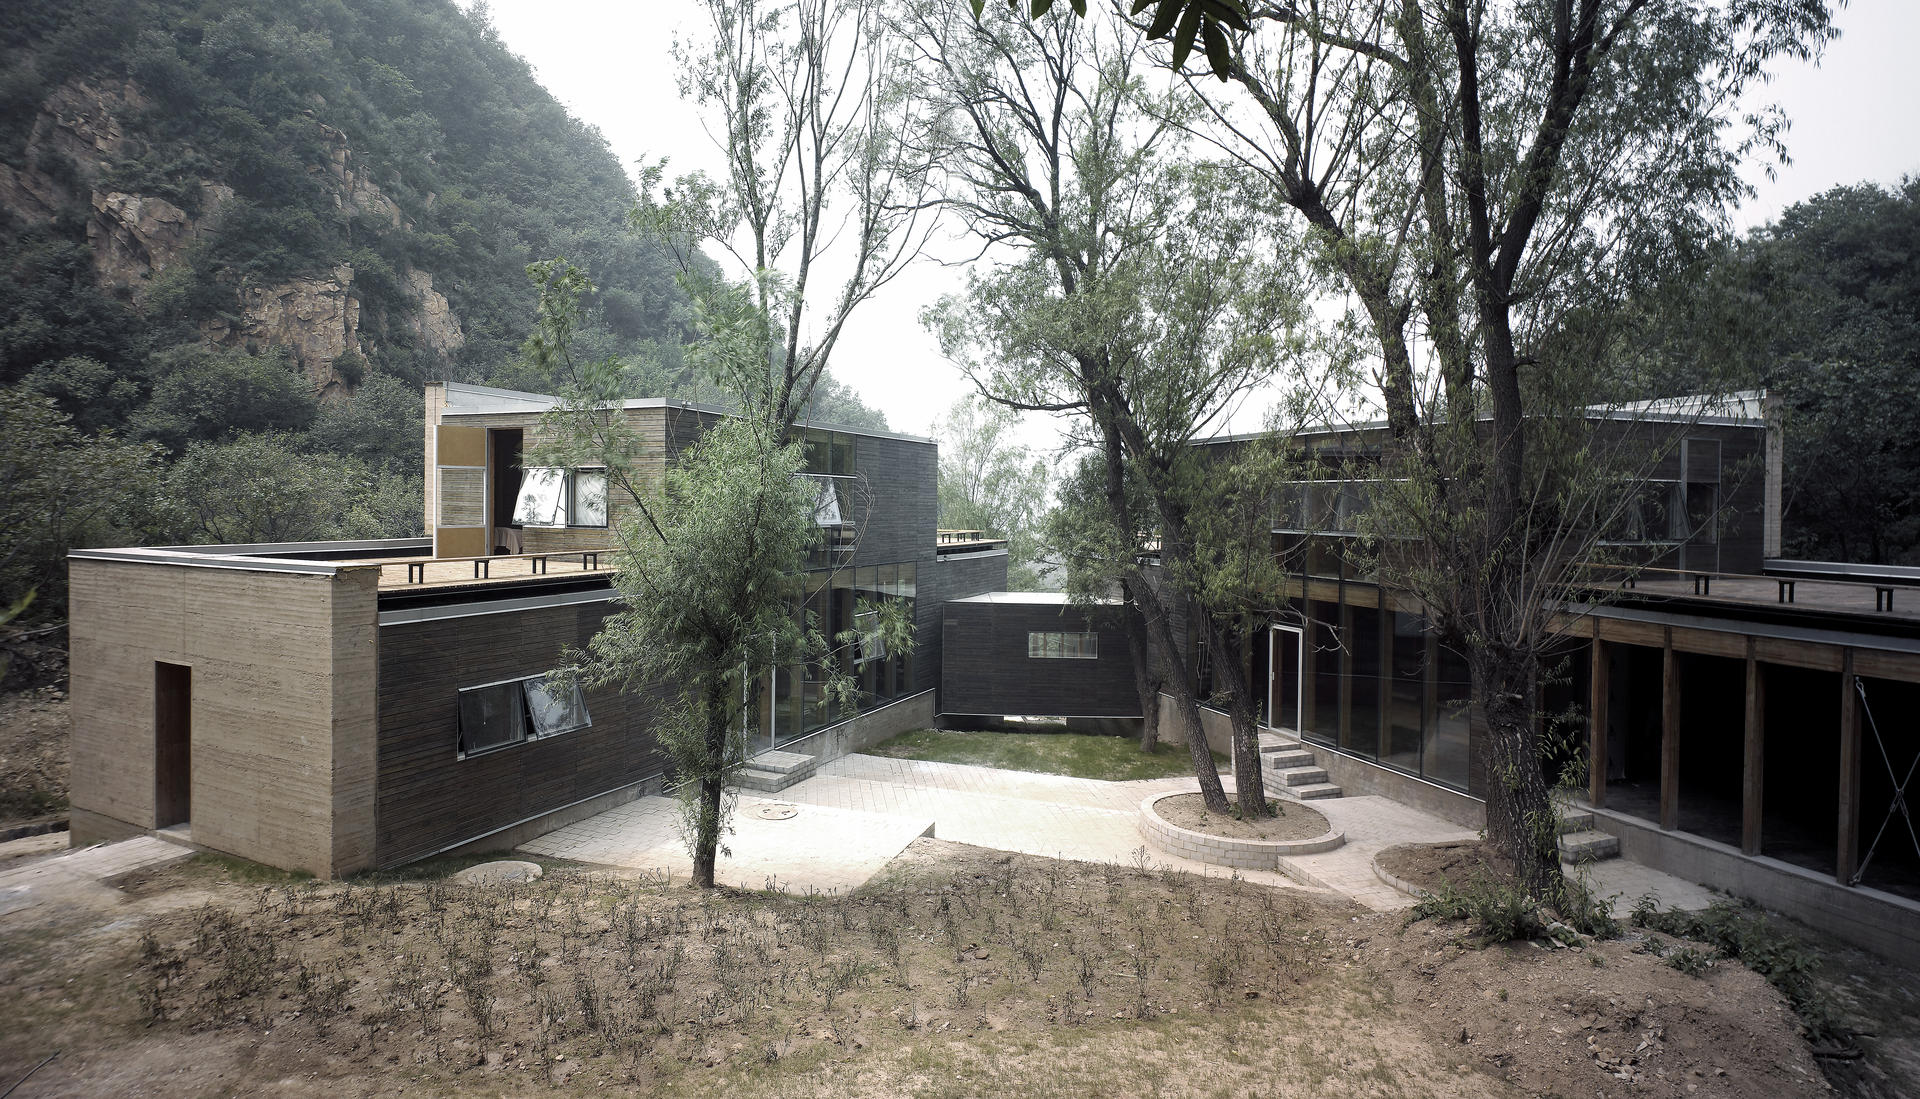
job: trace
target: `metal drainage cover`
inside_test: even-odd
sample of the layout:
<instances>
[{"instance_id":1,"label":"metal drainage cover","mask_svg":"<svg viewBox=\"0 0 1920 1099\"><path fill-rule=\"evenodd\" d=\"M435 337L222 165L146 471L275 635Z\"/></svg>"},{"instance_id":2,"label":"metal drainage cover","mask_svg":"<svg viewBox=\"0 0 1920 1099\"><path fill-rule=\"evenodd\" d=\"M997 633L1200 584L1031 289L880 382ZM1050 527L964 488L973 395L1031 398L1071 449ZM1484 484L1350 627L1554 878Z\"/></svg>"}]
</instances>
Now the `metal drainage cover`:
<instances>
[{"instance_id":1,"label":"metal drainage cover","mask_svg":"<svg viewBox=\"0 0 1920 1099\"><path fill-rule=\"evenodd\" d=\"M793 818L797 813L797 806L789 803L765 803L751 807L749 811L752 815L764 820L783 820Z\"/></svg>"}]
</instances>

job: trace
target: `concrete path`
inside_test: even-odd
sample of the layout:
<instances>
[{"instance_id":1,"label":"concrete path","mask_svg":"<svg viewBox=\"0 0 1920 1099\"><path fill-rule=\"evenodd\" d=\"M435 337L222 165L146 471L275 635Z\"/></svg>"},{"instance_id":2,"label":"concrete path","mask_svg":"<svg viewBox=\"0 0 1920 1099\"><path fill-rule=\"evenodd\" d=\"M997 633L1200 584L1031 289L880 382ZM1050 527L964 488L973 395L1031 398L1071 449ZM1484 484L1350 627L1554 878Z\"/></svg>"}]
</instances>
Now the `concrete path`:
<instances>
[{"instance_id":1,"label":"concrete path","mask_svg":"<svg viewBox=\"0 0 1920 1099\"><path fill-rule=\"evenodd\" d=\"M1138 828L1137 807L1148 794L1193 788L1192 778L1108 782L964 765L855 755L827 762L813 775L776 795L742 797L734 816L733 856L723 857L716 877L730 884L762 889L770 876L798 891L850 890L869 878L913 839L925 833L966 844L1051 858L1129 865L1140 859L1205 875L1226 876L1232 871L1148 850ZM1241 878L1278 887L1325 890L1383 912L1409 907L1413 899L1374 875L1372 857L1389 846L1474 840L1479 834L1385 797L1357 796L1312 802L1348 840L1331 853L1283 858L1281 872L1241 871ZM632 869L669 869L679 878L691 872L676 826L678 808L673 799L657 796L614 809L522 845L523 852ZM1621 892L1623 908L1649 890L1668 903L1705 906L1712 896L1704 889L1621 859L1594 865L1591 880L1602 896ZM755 806L785 802L800 808L792 820L764 821L751 812Z\"/></svg>"},{"instance_id":2,"label":"concrete path","mask_svg":"<svg viewBox=\"0 0 1920 1099\"><path fill-rule=\"evenodd\" d=\"M715 876L719 883L753 889L783 886L794 893L847 891L866 881L914 839L934 833L930 817L877 813L742 795L732 815L732 833L724 838ZM523 844L517 851L639 871L665 871L681 882L691 877L692 865L679 831L680 805L673 797L648 797L617 807ZM783 806L795 811L786 817Z\"/></svg>"},{"instance_id":3,"label":"concrete path","mask_svg":"<svg viewBox=\"0 0 1920 1099\"><path fill-rule=\"evenodd\" d=\"M0 915L33 906L69 887L91 884L135 870L184 858L193 853L191 849L162 839L142 836L115 843L94 846L34 862L22 867L0 873Z\"/></svg>"}]
</instances>

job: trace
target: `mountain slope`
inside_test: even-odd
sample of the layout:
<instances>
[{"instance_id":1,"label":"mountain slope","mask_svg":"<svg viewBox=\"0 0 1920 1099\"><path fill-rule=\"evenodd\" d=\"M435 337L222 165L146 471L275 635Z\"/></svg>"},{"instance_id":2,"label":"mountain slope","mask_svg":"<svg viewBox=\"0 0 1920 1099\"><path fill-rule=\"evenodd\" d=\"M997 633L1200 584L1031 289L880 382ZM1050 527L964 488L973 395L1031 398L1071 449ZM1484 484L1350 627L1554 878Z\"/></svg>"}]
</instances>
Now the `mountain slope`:
<instances>
[{"instance_id":1,"label":"mountain slope","mask_svg":"<svg viewBox=\"0 0 1920 1099\"><path fill-rule=\"evenodd\" d=\"M146 358L166 348L198 343L243 350L284 349L320 391L354 386L369 367L415 382L431 377L485 379L509 362L532 322L534 295L523 268L531 261L561 254L587 269L600 288L584 339L594 354L633 355L658 340L669 359L685 333L682 301L662 255L623 228L633 185L598 133L569 116L484 22L443 0L109 0L15 0L0 31L0 244L7 258L0 315L0 384L75 355L102 361L144 386Z\"/></svg>"}]
</instances>

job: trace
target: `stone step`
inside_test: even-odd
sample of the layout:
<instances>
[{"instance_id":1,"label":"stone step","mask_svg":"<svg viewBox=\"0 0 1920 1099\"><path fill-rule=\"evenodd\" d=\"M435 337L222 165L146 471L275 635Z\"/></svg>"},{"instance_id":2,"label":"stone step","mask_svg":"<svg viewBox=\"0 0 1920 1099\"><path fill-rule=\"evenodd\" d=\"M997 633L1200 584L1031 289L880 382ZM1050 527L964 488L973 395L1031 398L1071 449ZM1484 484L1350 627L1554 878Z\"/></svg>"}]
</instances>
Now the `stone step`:
<instances>
[{"instance_id":1,"label":"stone step","mask_svg":"<svg viewBox=\"0 0 1920 1099\"><path fill-rule=\"evenodd\" d=\"M746 765L753 769L784 774L792 773L814 765L818 761L816 756L775 749L759 753L751 758Z\"/></svg>"},{"instance_id":2,"label":"stone step","mask_svg":"<svg viewBox=\"0 0 1920 1099\"><path fill-rule=\"evenodd\" d=\"M1314 767L1318 762L1313 752L1298 748L1291 748L1275 751L1265 756L1269 770L1282 770L1301 767Z\"/></svg>"},{"instance_id":3,"label":"stone step","mask_svg":"<svg viewBox=\"0 0 1920 1099\"><path fill-rule=\"evenodd\" d=\"M1298 739L1287 735L1271 732L1260 732L1258 736L1259 748L1260 753L1271 753L1299 749L1301 745Z\"/></svg>"},{"instance_id":4,"label":"stone step","mask_svg":"<svg viewBox=\"0 0 1920 1099\"><path fill-rule=\"evenodd\" d=\"M1589 829L1564 834L1559 837L1559 849L1563 860L1575 863L1591 862L1615 857L1619 854L1620 846L1618 837L1605 832Z\"/></svg>"},{"instance_id":5,"label":"stone step","mask_svg":"<svg viewBox=\"0 0 1920 1099\"><path fill-rule=\"evenodd\" d=\"M1559 812L1559 834L1592 830L1594 818L1592 812L1588 810L1569 807L1562 807Z\"/></svg>"},{"instance_id":6,"label":"stone step","mask_svg":"<svg viewBox=\"0 0 1920 1099\"><path fill-rule=\"evenodd\" d=\"M1310 800L1341 797L1343 792L1340 786L1327 782L1300 786L1289 786L1284 788L1284 792L1299 800Z\"/></svg>"},{"instance_id":7,"label":"stone step","mask_svg":"<svg viewBox=\"0 0 1920 1099\"><path fill-rule=\"evenodd\" d=\"M1328 782L1328 773L1321 767L1296 767L1277 771L1273 774L1283 785L1291 787L1324 784Z\"/></svg>"}]
</instances>

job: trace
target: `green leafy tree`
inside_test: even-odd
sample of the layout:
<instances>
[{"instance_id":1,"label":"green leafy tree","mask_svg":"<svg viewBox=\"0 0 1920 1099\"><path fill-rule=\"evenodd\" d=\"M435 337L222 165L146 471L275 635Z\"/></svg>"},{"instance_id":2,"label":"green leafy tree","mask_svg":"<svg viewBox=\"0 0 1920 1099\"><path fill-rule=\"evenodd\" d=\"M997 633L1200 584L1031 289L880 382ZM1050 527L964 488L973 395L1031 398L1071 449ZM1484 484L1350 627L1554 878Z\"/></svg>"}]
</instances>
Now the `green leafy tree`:
<instances>
[{"instance_id":1,"label":"green leafy tree","mask_svg":"<svg viewBox=\"0 0 1920 1099\"><path fill-rule=\"evenodd\" d=\"M1729 259L1776 322L1765 326L1766 381L1784 403L1786 494L1785 522L1788 545L1797 557L1910 565L1920 560L1920 178L1910 178L1891 191L1871 183L1834 189L1786 210L1777 221L1753 233Z\"/></svg>"},{"instance_id":2,"label":"green leafy tree","mask_svg":"<svg viewBox=\"0 0 1920 1099\"><path fill-rule=\"evenodd\" d=\"M955 403L944 417L934 422L933 433L941 445L938 485L939 526L949 530L984 530L1008 539L1008 585L1013 590L1035 590L1041 586L1040 527L1045 514L1050 480L1046 463L1011 437L1019 422L1017 412L974 396Z\"/></svg>"},{"instance_id":3,"label":"green leafy tree","mask_svg":"<svg viewBox=\"0 0 1920 1099\"><path fill-rule=\"evenodd\" d=\"M1208 807L1224 813L1229 807L1201 729L1195 678L1173 629L1173 613L1196 598L1189 511L1204 488L1192 445L1278 367L1285 344L1273 335L1299 313L1284 239L1232 173L1190 159L1179 137L1177 103L1148 97L1137 71L1142 59L1125 29L1062 17L969 19L936 0L926 0L902 16L922 50L927 95L938 105L926 136L947 181L946 204L982 242L1017 248L1014 259L974 278L966 300L950 299L932 317L947 353L961 363L982 394L1012 408L1084 415L1081 439L1105 457L1108 512L1161 560L1165 584L1134 566L1117 578L1180 713ZM1245 712L1235 717L1235 780L1243 815L1261 816L1266 809L1254 720ZM1145 514L1130 511L1129 475L1152 505ZM1195 628L1212 629L1203 612Z\"/></svg>"},{"instance_id":4,"label":"green leafy tree","mask_svg":"<svg viewBox=\"0 0 1920 1099\"><path fill-rule=\"evenodd\" d=\"M549 419L543 462L595 458L627 505L616 563L627 608L596 636L574 673L594 683L665 683L677 700L661 732L681 781L695 885L711 889L736 775L755 713L739 706L752 669L815 662L834 707L852 705L854 690L842 656L855 637L824 638L818 625L795 620L793 582L819 532L811 516L818 486L796 475L805 467L792 433L797 418L819 398L833 350L849 317L916 254L924 237L917 176L899 141L891 39L883 35L872 4L803 0L707 0L710 35L682 50L683 95L714 114L727 177L683 176L656 196L664 170L649 165L634 223L677 257L680 285L693 302L697 336L685 349L687 363L727 395L733 412L669 469L664 487L638 472L640 446L619 408L620 370L614 359L577 354L573 340L592 281L561 260L531 266L541 301L528 356L537 368L574 381ZM912 634L898 603L872 609L889 652L909 649ZM738 282L727 279L703 258L702 248L716 249L746 272ZM839 272L837 283L820 284L828 269Z\"/></svg>"},{"instance_id":5,"label":"green leafy tree","mask_svg":"<svg viewBox=\"0 0 1920 1099\"><path fill-rule=\"evenodd\" d=\"M36 591L38 611L58 616L63 610L68 550L122 541L141 521L153 487L156 457L151 447L106 436L85 436L50 399L17 388L0 389L0 529L7 533L0 541L0 606L14 606Z\"/></svg>"},{"instance_id":6,"label":"green leafy tree","mask_svg":"<svg viewBox=\"0 0 1920 1099\"><path fill-rule=\"evenodd\" d=\"M202 544L237 544L403 536L419 533L419 486L412 477L378 472L355 458L307 452L298 436L276 433L241 434L225 442L195 442L164 472L157 518L169 539Z\"/></svg>"},{"instance_id":7,"label":"green leafy tree","mask_svg":"<svg viewBox=\"0 0 1920 1099\"><path fill-rule=\"evenodd\" d=\"M154 356L151 398L134 419L137 432L177 453L192 442L219 440L237 433L302 431L312 424L317 410L312 388L303 371L278 351L255 355L240 351L184 347Z\"/></svg>"},{"instance_id":8,"label":"green leafy tree","mask_svg":"<svg viewBox=\"0 0 1920 1099\"><path fill-rule=\"evenodd\" d=\"M1341 393L1319 413L1347 417L1358 399L1384 413L1393 441L1376 465L1375 534L1406 539L1407 553L1381 556L1382 579L1418 598L1447 641L1468 655L1476 710L1488 729L1488 831L1534 897L1562 896L1533 695L1544 657L1557 644L1578 564L1603 528L1607 487L1620 470L1600 471L1580 426L1610 357L1606 346L1562 339L1568 324L1614 311L1697 251L1742 188L1742 163L1779 147L1783 119L1736 106L1774 57L1813 55L1834 32L1823 0L1647 5L1635 0L1559 0L1543 6L1475 6L1463 0L1377 0L1329 6L1261 10L1250 31L1227 30L1224 52L1208 42L1209 62L1230 87L1186 81L1212 117L1211 130L1308 229L1322 267L1337 277L1356 307L1327 345Z\"/></svg>"}]
</instances>

